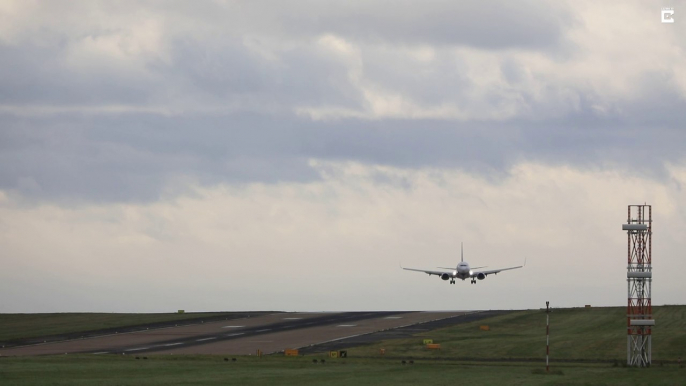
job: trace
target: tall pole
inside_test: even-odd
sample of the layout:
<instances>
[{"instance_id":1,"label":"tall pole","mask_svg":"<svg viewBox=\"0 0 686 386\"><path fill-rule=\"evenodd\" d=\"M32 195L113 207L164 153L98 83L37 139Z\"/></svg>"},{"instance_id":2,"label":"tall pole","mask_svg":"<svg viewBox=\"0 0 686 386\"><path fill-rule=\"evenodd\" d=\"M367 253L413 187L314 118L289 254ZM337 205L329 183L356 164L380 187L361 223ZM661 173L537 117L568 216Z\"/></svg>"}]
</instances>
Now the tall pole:
<instances>
[{"instance_id":1,"label":"tall pole","mask_svg":"<svg viewBox=\"0 0 686 386\"><path fill-rule=\"evenodd\" d=\"M546 301L546 372L549 372L549 315L550 311L549 306L549 301Z\"/></svg>"}]
</instances>

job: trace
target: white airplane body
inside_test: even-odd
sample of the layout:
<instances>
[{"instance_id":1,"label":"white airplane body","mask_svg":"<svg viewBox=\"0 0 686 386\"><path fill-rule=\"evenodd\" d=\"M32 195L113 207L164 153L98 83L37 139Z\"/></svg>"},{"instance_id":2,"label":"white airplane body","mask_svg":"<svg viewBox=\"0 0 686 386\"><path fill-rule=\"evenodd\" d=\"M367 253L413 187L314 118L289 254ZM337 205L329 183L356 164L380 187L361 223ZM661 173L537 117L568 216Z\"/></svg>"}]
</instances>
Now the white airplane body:
<instances>
[{"instance_id":1,"label":"white airplane body","mask_svg":"<svg viewBox=\"0 0 686 386\"><path fill-rule=\"evenodd\" d=\"M437 275L443 280L450 280L450 284L455 284L455 279L459 279L463 280L470 279L472 284L476 284L476 280L481 280L485 279L487 275L496 274L503 271L521 268L525 266L526 260L524 264L525 265L492 270L486 270L476 271L476 269L486 267L480 267L470 268L469 264L463 260L463 249L461 245L461 262L459 262L455 269L449 268L437 267L443 269L450 269L451 271L426 270L410 268L405 268L401 266L404 270L416 271L425 273L429 275Z\"/></svg>"}]
</instances>

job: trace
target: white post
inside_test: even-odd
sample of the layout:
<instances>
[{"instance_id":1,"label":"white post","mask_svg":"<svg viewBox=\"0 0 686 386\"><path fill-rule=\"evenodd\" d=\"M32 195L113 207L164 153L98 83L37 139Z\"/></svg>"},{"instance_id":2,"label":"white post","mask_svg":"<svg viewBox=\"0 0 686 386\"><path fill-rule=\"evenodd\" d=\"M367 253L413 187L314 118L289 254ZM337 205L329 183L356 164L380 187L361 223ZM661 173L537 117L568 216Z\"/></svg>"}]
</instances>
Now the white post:
<instances>
[{"instance_id":1,"label":"white post","mask_svg":"<svg viewBox=\"0 0 686 386\"><path fill-rule=\"evenodd\" d=\"M549 301L546 301L546 372L549 372L549 315L550 311L549 306Z\"/></svg>"}]
</instances>

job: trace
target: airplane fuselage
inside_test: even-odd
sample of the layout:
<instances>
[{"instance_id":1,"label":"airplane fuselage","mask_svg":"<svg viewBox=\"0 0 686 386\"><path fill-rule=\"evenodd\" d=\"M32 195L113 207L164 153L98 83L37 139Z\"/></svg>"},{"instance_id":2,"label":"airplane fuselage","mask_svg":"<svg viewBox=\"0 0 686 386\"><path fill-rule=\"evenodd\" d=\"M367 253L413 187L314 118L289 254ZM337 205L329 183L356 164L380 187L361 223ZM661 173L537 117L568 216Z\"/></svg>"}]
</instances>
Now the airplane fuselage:
<instances>
[{"instance_id":1,"label":"airplane fuselage","mask_svg":"<svg viewBox=\"0 0 686 386\"><path fill-rule=\"evenodd\" d=\"M457 265L456 269L453 274L455 278L457 278L463 280L470 278L472 273L470 269L469 264L466 262L461 262Z\"/></svg>"}]
</instances>

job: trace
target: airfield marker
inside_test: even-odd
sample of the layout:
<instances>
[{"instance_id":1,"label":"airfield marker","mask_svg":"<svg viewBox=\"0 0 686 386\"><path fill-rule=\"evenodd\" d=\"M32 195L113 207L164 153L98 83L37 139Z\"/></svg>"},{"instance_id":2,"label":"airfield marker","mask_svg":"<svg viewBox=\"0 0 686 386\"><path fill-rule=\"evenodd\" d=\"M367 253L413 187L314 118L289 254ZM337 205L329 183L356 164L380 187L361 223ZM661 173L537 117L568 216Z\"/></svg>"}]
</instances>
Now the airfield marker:
<instances>
[{"instance_id":1,"label":"airfield marker","mask_svg":"<svg viewBox=\"0 0 686 386\"><path fill-rule=\"evenodd\" d=\"M550 310L549 305L549 301L546 301L546 372L549 372L549 316Z\"/></svg>"}]
</instances>

